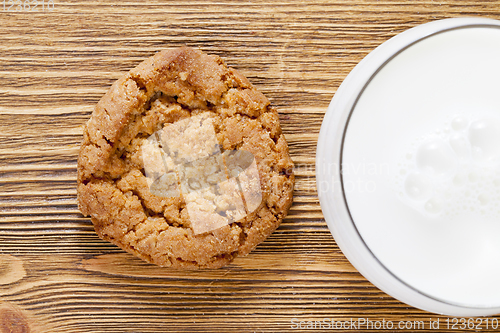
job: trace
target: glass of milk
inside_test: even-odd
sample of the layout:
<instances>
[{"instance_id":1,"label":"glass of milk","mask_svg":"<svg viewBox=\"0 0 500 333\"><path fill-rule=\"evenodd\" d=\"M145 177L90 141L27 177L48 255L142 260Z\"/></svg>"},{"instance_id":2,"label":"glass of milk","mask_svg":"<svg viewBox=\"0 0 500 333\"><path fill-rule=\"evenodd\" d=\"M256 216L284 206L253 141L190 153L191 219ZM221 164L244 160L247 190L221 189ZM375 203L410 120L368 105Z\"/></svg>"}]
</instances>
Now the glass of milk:
<instances>
[{"instance_id":1,"label":"glass of milk","mask_svg":"<svg viewBox=\"0 0 500 333\"><path fill-rule=\"evenodd\" d=\"M317 186L321 205L327 224L340 248L353 265L370 281L385 292L410 305L432 312L456 316L492 315L500 313L500 21L480 18L459 18L431 22L406 31L381 45L360 62L344 81L333 98L322 123L317 150Z\"/></svg>"}]
</instances>

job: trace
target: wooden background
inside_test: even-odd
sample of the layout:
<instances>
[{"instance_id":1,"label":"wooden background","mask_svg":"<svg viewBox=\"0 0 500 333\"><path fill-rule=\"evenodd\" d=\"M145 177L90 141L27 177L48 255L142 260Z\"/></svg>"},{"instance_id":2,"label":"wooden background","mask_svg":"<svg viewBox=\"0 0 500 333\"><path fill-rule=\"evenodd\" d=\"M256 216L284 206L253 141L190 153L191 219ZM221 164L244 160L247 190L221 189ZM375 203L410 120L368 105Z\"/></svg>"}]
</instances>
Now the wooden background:
<instances>
[{"instance_id":1,"label":"wooden background","mask_svg":"<svg viewBox=\"0 0 500 333\"><path fill-rule=\"evenodd\" d=\"M424 321L427 329L430 321L440 319L440 328L432 332L447 332L446 318L412 308L385 294L364 279L346 260L328 231L321 212L315 187L314 168L316 141L324 113L334 93L351 69L376 46L404 30L432 20L462 16L478 16L500 19L500 1L409 1L254 1L84 1L56 0L52 11L26 11L8 12L0 2L0 332L292 332L292 320L343 320L367 318L373 321ZM182 45L199 47L206 52L220 55L230 65L238 69L266 94L278 109L296 168L297 179L293 206L288 217L276 232L247 257L239 258L229 267L213 271L175 271L149 265L96 237L90 220L79 213L76 202L76 162L83 126L98 100L118 77L158 50ZM498 332L482 324L476 330L483 332Z\"/></svg>"}]
</instances>

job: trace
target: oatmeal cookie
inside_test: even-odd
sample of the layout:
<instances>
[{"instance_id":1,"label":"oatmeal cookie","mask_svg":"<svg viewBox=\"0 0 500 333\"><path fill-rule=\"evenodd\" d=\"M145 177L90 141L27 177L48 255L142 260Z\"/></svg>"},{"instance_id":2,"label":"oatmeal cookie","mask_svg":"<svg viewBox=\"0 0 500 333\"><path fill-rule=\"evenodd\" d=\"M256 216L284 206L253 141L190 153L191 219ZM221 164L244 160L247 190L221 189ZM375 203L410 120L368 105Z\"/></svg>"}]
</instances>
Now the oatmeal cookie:
<instances>
[{"instance_id":1,"label":"oatmeal cookie","mask_svg":"<svg viewBox=\"0 0 500 333\"><path fill-rule=\"evenodd\" d=\"M220 57L205 54L199 50L185 47L159 52L139 65L114 83L108 92L100 100L84 129L84 137L78 160L78 205L83 215L90 216L98 236L147 261L158 265L179 268L219 268L231 262L236 256L247 255L277 228L291 207L294 182L293 166L285 139L281 131L278 115L265 96L254 88L247 79L235 70L226 66Z\"/></svg>"}]
</instances>

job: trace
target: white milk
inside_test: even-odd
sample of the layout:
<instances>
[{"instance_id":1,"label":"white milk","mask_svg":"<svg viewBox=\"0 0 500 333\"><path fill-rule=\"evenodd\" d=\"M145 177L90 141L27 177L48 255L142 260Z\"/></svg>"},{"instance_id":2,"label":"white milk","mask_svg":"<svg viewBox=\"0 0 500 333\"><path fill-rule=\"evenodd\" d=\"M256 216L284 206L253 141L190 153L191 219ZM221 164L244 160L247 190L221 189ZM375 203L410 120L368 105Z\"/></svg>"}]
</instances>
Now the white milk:
<instances>
[{"instance_id":1,"label":"white milk","mask_svg":"<svg viewBox=\"0 0 500 333\"><path fill-rule=\"evenodd\" d=\"M469 28L441 33L423 40L409 47L386 64L368 85L355 106L345 136L343 155L343 184L350 213L362 238L379 261L398 278L417 290L431 297L455 304L483 307L500 305L500 28Z\"/></svg>"}]
</instances>

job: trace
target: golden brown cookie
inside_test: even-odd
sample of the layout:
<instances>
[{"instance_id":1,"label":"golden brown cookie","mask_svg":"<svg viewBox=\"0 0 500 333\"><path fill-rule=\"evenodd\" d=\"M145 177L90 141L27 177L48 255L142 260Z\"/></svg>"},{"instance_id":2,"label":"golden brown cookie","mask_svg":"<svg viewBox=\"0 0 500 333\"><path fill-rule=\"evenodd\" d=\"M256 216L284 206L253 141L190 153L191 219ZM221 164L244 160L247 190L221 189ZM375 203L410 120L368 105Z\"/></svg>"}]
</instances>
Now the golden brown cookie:
<instances>
[{"instance_id":1,"label":"golden brown cookie","mask_svg":"<svg viewBox=\"0 0 500 333\"><path fill-rule=\"evenodd\" d=\"M287 143L281 131L278 115L265 96L254 88L249 81L235 70L227 67L219 57L205 54L198 50L185 47L178 49L160 52L140 64L114 83L110 89L100 100L84 129L84 137L78 160L78 202L81 212L86 216L90 215L96 231L100 237L145 260L158 265L185 268L217 268L228 264L235 256L248 254L277 228L291 207L294 182L293 165L289 155Z\"/></svg>"}]
</instances>

